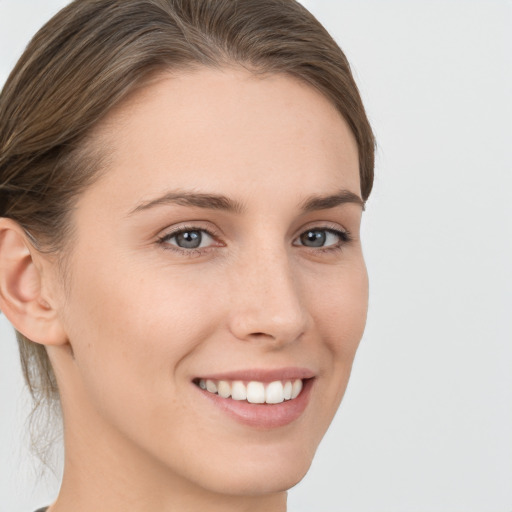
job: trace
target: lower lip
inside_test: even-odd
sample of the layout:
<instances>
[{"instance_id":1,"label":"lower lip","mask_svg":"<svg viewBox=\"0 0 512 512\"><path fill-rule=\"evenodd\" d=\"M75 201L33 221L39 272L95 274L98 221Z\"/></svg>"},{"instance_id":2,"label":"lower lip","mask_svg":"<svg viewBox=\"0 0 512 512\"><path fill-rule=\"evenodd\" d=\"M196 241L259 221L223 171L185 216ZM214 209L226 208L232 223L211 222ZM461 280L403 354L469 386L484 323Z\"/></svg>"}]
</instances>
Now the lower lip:
<instances>
[{"instance_id":1,"label":"lower lip","mask_svg":"<svg viewBox=\"0 0 512 512\"><path fill-rule=\"evenodd\" d=\"M228 398L223 398L216 394L204 390L193 384L200 393L207 399L216 406L240 423L249 426L262 429L272 429L285 426L298 419L302 414L308 405L310 393L314 378L303 380L303 389L297 398L285 401L278 404L255 404L245 401L239 401Z\"/></svg>"}]
</instances>

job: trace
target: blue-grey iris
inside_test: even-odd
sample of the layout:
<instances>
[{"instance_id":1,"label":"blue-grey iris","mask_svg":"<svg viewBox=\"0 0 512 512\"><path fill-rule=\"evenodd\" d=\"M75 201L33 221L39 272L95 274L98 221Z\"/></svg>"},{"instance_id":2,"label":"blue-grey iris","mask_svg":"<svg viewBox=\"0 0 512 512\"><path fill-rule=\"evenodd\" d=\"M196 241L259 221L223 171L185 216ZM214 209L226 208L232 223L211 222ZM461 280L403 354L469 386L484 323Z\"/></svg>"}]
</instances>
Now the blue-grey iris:
<instances>
[{"instance_id":1,"label":"blue-grey iris","mask_svg":"<svg viewBox=\"0 0 512 512\"><path fill-rule=\"evenodd\" d=\"M202 233L199 231L186 231L176 235L176 243L179 247L183 248L192 249L198 248L201 244L202 240Z\"/></svg>"},{"instance_id":2,"label":"blue-grey iris","mask_svg":"<svg viewBox=\"0 0 512 512\"><path fill-rule=\"evenodd\" d=\"M327 235L325 231L308 231L303 233L300 238L302 245L310 247L321 247L325 245Z\"/></svg>"}]
</instances>

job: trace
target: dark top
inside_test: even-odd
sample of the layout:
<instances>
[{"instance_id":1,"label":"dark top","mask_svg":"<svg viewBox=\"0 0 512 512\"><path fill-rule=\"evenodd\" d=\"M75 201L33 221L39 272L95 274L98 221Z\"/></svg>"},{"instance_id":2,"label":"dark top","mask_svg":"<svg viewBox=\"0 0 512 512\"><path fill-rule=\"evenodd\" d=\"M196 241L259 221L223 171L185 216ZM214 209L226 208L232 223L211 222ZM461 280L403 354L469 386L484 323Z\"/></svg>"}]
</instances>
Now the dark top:
<instances>
[{"instance_id":1,"label":"dark top","mask_svg":"<svg viewBox=\"0 0 512 512\"><path fill-rule=\"evenodd\" d=\"M43 507L45 508L41 508L35 511L36 512L46 512L48 507Z\"/></svg>"}]
</instances>

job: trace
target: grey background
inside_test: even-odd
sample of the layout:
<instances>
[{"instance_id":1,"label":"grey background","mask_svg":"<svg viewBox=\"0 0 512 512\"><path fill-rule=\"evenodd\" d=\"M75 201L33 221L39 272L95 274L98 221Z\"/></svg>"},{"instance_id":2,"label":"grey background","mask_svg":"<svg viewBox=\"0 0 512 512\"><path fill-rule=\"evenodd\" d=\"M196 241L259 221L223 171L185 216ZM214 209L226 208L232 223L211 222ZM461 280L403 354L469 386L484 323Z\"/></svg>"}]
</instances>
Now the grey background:
<instances>
[{"instance_id":1,"label":"grey background","mask_svg":"<svg viewBox=\"0 0 512 512\"><path fill-rule=\"evenodd\" d=\"M330 512L512 512L512 206L512 2L505 0L308 0L303 1L338 40L351 62L379 143L375 189L365 214L363 234L371 282L371 297L368 324L344 402L319 451L308 476L289 495L291 510ZM27 512L50 502L57 495L57 478L38 479L34 461L29 457L24 425L28 409L12 330L0 316L0 512ZM66 1L48 0L0 0L0 84L4 81L29 38Z\"/></svg>"}]
</instances>

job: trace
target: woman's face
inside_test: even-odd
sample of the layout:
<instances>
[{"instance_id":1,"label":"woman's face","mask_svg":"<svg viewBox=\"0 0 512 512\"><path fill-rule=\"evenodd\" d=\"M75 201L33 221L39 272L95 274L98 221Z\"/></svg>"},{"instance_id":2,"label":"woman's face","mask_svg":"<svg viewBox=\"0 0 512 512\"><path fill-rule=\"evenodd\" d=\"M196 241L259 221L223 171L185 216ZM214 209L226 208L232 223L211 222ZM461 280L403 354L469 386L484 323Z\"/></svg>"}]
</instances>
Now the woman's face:
<instances>
[{"instance_id":1,"label":"woman's face","mask_svg":"<svg viewBox=\"0 0 512 512\"><path fill-rule=\"evenodd\" d=\"M359 237L362 208L356 142L345 122L331 104L313 88L285 75L257 77L245 70L200 70L164 77L133 96L107 117L96 135L110 153L105 174L79 198L72 220L75 228L68 280L59 315L73 352L49 349L60 383L68 440L77 445L88 443L88 453L102 450L101 463L122 472L135 466L208 490L238 494L270 493L289 488L303 477L344 393L366 319L368 283Z\"/></svg>"}]
</instances>

